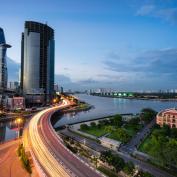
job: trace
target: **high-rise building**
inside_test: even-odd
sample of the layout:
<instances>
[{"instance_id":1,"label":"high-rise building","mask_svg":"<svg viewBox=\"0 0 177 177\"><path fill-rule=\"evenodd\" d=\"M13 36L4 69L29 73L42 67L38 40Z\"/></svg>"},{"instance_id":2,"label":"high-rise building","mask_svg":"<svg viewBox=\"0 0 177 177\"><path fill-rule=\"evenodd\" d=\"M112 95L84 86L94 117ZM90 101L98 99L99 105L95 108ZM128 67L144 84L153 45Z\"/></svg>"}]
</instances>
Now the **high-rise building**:
<instances>
[{"instance_id":1,"label":"high-rise building","mask_svg":"<svg viewBox=\"0 0 177 177\"><path fill-rule=\"evenodd\" d=\"M1 27L0 30L0 88L5 89L7 88L7 82L8 78L7 69L6 52L7 48L10 48L11 46L7 44L6 43L3 29Z\"/></svg>"},{"instance_id":2,"label":"high-rise building","mask_svg":"<svg viewBox=\"0 0 177 177\"><path fill-rule=\"evenodd\" d=\"M27 97L31 95L43 95L45 100L45 101L49 101L51 96L53 95L54 89L54 43L55 45L54 38L54 30L46 24L30 21L26 21L25 24L24 33L22 33L21 50L21 87L23 94Z\"/></svg>"}]
</instances>

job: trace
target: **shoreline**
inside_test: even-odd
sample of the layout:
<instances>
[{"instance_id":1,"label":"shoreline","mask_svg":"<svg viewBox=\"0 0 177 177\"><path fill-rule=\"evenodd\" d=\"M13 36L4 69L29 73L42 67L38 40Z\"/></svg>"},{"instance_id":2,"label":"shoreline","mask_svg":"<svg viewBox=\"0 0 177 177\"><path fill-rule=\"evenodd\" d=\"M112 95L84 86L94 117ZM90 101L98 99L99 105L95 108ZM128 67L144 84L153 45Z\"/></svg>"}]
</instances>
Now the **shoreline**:
<instances>
[{"instance_id":1,"label":"shoreline","mask_svg":"<svg viewBox=\"0 0 177 177\"><path fill-rule=\"evenodd\" d=\"M161 98L144 98L130 97L122 97L112 96L98 95L90 95L93 96L103 97L110 98L115 98L126 99L135 100L139 100L154 101L169 102L170 101L177 102L177 98L163 98L165 99Z\"/></svg>"}]
</instances>

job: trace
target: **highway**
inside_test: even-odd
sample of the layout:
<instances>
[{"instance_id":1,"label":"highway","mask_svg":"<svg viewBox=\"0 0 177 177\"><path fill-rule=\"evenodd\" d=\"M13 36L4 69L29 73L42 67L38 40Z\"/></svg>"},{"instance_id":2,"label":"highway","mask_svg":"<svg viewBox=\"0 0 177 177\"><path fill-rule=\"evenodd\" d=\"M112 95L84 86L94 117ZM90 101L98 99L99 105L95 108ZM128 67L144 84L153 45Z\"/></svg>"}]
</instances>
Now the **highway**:
<instances>
[{"instance_id":1,"label":"highway","mask_svg":"<svg viewBox=\"0 0 177 177\"><path fill-rule=\"evenodd\" d=\"M81 160L64 146L62 139L57 135L52 126L50 122L51 115L56 111L67 107L70 106L70 102L64 100L62 104L58 106L46 109L38 113L34 116L33 117L29 123L29 126L27 127L28 133L28 142L30 150L33 155L32 155L38 163L40 167L40 173L41 176L62 177L76 176L79 177L97 177L104 176L92 168L86 163Z\"/></svg>"}]
</instances>

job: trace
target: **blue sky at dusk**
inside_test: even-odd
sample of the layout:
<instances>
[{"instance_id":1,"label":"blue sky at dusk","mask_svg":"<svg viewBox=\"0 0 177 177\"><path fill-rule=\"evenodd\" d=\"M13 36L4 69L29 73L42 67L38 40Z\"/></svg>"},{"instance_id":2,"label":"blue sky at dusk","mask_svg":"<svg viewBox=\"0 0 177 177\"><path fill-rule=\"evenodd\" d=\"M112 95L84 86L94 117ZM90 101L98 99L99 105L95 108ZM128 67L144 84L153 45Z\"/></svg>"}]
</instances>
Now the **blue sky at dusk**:
<instances>
[{"instance_id":1,"label":"blue sky at dusk","mask_svg":"<svg viewBox=\"0 0 177 177\"><path fill-rule=\"evenodd\" d=\"M177 88L177 1L173 0L88 0L32 0L28 1L24 0L18 0L14 3L12 0L1 1L0 22L0 26L4 29L6 37L6 41L13 46L8 52L8 57L19 63L20 62L21 38L21 33L24 28L24 20L32 20L46 23L55 30L55 40L56 44L55 53L55 64L56 82L62 85L66 88L81 89L102 87L105 88L115 88L121 90L154 90L172 88ZM11 60L9 75L10 79L14 79L11 75L15 76Z\"/></svg>"}]
</instances>

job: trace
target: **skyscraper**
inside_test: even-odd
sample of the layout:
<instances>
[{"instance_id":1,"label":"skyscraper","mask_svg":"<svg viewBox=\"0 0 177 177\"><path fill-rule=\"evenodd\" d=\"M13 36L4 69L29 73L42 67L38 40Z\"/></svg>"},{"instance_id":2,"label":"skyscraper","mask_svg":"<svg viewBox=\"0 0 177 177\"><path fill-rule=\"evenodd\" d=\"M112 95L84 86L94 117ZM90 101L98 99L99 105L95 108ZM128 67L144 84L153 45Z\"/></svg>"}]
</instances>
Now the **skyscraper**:
<instances>
[{"instance_id":1,"label":"skyscraper","mask_svg":"<svg viewBox=\"0 0 177 177\"><path fill-rule=\"evenodd\" d=\"M23 92L25 96L32 95L43 95L45 100L45 101L49 101L54 91L54 36L54 30L46 24L31 21L27 21L26 20L25 25L24 33L22 33L21 50L21 87Z\"/></svg>"},{"instance_id":2,"label":"skyscraper","mask_svg":"<svg viewBox=\"0 0 177 177\"><path fill-rule=\"evenodd\" d=\"M6 43L3 29L1 27L0 29L0 88L5 89L7 88L7 82L8 78L7 69L6 54L7 47L8 48L12 47L11 46L7 44Z\"/></svg>"}]
</instances>

